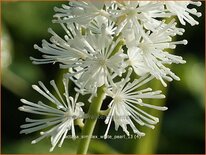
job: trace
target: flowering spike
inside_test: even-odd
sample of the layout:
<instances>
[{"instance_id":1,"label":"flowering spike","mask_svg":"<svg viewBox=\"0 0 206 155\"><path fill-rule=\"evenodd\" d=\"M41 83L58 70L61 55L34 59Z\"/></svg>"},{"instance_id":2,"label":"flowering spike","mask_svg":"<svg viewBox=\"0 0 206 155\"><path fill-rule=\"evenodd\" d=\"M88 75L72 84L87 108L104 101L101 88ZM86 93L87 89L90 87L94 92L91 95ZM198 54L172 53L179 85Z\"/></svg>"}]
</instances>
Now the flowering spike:
<instances>
[{"instance_id":1,"label":"flowering spike","mask_svg":"<svg viewBox=\"0 0 206 155\"><path fill-rule=\"evenodd\" d=\"M32 144L36 143L47 137L51 137L51 152L57 146L61 147L69 131L74 140L76 135L74 125L84 126L83 119L78 117L84 114L82 107L85 103L77 102L79 95L90 94L89 103L93 97L97 97L97 91L101 86L105 86L104 90L108 96L112 98L107 110L102 114L106 115L105 123L107 126L104 136L106 139L113 120L117 131L120 126L126 135L130 135L128 127L136 134L141 137L146 134L137 129L136 124L154 129L155 125L159 122L159 119L142 110L142 107L163 111L168 107L144 103L144 99L161 99L165 98L161 91L154 91L150 88L142 89L143 86L155 78L161 82L165 88L168 82L181 79L170 70L169 65L174 64L183 64L187 62L180 56L169 53L169 49L174 49L180 45L185 45L189 42L185 39L178 41L174 41L175 36L184 34L185 29L177 27L179 25L175 15L183 26L187 23L193 26L199 24L195 17L200 17L201 15L194 6L200 6L202 2L188 1L183 2L177 1L106 1L88 1L70 1L68 5L63 4L60 8L54 7L55 14L53 22L59 24L66 34L60 36L49 27L47 32L52 35L48 41L43 38L41 46L35 44L34 48L42 54L41 58L29 57L33 64L59 64L60 69L66 69L69 71L63 77L64 92L62 96L53 79L50 83L55 91L55 95L49 91L45 85L40 81L37 85L32 85L33 89L52 102L53 106L48 105L40 101L34 103L21 98L23 105L18 109L24 112L48 116L50 116L43 119L25 119L26 124L21 125L21 133L27 134L39 131L40 137L32 141ZM70 79L74 82L76 94L74 98L69 95L69 90L68 85ZM91 132L87 127L86 121L84 130ZM134 79L133 73L137 74L138 78ZM85 154L87 152L77 151L79 153ZM40 130L49 129L46 132ZM86 150L86 147L81 150Z\"/></svg>"}]
</instances>

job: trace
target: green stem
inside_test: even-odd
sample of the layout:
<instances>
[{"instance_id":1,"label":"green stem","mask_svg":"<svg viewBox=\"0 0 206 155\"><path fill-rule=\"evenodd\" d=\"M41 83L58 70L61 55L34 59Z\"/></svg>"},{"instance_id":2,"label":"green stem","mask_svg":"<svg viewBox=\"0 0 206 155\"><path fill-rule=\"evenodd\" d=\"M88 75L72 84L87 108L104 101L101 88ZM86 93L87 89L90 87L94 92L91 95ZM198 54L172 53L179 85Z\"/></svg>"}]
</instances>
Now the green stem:
<instances>
[{"instance_id":1,"label":"green stem","mask_svg":"<svg viewBox=\"0 0 206 155\"><path fill-rule=\"evenodd\" d=\"M113 56L118 52L119 52L119 51L125 43L125 41L123 39L119 41L113 50L109 57L109 58Z\"/></svg>"},{"instance_id":2,"label":"green stem","mask_svg":"<svg viewBox=\"0 0 206 155\"><path fill-rule=\"evenodd\" d=\"M98 97L93 98L91 105L90 105L88 113L88 117L83 128L82 133L82 137L79 143L77 150L77 154L86 154L89 146L92 134L96 124L97 118L98 120L99 113L105 93L104 92L104 86L103 86L99 88L98 87L97 96Z\"/></svg>"}]
</instances>

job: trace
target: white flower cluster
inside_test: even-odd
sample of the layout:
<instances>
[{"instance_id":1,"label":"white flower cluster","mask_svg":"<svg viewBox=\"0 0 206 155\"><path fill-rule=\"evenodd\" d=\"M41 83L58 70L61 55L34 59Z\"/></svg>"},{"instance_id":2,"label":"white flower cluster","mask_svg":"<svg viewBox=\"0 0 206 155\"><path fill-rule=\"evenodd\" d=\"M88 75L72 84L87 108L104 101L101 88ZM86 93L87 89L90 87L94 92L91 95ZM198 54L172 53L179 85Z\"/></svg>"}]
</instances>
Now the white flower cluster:
<instances>
[{"instance_id":1,"label":"white flower cluster","mask_svg":"<svg viewBox=\"0 0 206 155\"><path fill-rule=\"evenodd\" d=\"M146 135L139 131L134 123L152 128L160 120L140 109L141 106L161 110L165 110L168 108L144 103L142 99L148 98L161 99L165 97L160 91L154 91L150 88L143 89L139 88L154 78L161 81L163 86L167 86L166 81L179 80L181 79L168 68L169 64L183 64L186 62L182 57L169 53L169 49L175 49L177 45L181 44L186 45L188 40L174 41L172 38L178 35L183 35L185 29L177 27L176 16L182 25L188 23L193 26L199 24L193 17L195 16L200 17L201 13L191 6L200 6L202 2L186 1L90 1L86 1L72 1L67 5L62 4L62 8L54 8L56 13L53 22L60 24L66 34L61 37L49 28L48 30L51 35L50 41L42 40L42 46L34 45L34 48L42 53L42 59L30 57L33 63L38 64L58 63L61 69L67 69L68 71L63 80L65 91L66 103L63 99L58 90L54 81L50 81L59 96L59 100L51 94L45 86L40 82L41 89L36 84L33 88L57 106L56 108L43 104L40 100L37 104L22 99L21 101L27 105L20 107L20 110L27 112L36 114L53 116L54 117L43 119L26 119L27 124L21 126L22 130L21 133L29 133L43 129L53 125L54 127L45 132L41 132L41 136L31 143L35 143L47 136L51 136L52 151L58 142L60 147L70 129L72 133L72 137L75 137L74 122L77 121L83 123L81 118L84 114L82 107L84 104L76 101L79 95L91 94L91 97L96 97L98 88L104 85L106 96L113 98L108 107L108 113L104 124L108 124L105 134L105 139L113 120L117 131L119 125L127 135L129 135L128 126L140 137ZM74 99L68 95L68 78L75 83L77 95ZM130 76L133 72L138 78L133 80Z\"/></svg>"}]
</instances>

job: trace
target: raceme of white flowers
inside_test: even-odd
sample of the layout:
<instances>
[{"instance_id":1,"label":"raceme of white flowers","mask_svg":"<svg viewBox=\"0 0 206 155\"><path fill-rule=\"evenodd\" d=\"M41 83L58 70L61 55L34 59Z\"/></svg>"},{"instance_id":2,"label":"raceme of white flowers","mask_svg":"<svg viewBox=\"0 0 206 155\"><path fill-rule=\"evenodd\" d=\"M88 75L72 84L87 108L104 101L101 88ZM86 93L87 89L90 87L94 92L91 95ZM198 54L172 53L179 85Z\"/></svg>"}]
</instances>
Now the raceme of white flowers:
<instances>
[{"instance_id":1,"label":"raceme of white flowers","mask_svg":"<svg viewBox=\"0 0 206 155\"><path fill-rule=\"evenodd\" d=\"M161 99L166 97L158 90L153 91L151 88L143 88L145 84L154 79L159 80L165 88L168 82L181 79L167 67L172 64L183 64L187 62L181 57L170 53L171 49L175 49L177 45L186 45L188 40L173 41L175 36L184 34L185 29L177 27L178 22L183 25L187 23L192 26L198 24L194 17L200 17L202 14L192 7L201 5L201 2L185 1L167 1L162 2L148 1L71 1L67 5L63 4L61 8L54 7L55 13L53 22L59 24L65 32L64 36L60 36L49 27L48 31L51 35L50 41L42 40L42 46L34 45L35 49L42 53L42 58L30 58L34 64L53 64L58 63L61 69L66 69L69 71L64 75L63 82L65 91L62 96L54 81L50 82L56 93L57 98L46 88L42 82L39 82L39 86L35 85L32 86L36 91L48 99L49 103L44 103L39 100L36 104L21 98L21 102L25 104L18 109L25 112L47 116L41 119L36 119L26 118L27 124L21 125L22 133L28 134L36 131L40 131L40 137L31 142L36 143L46 137L51 137L51 152L58 143L59 148L70 133L75 139L75 125L84 126L85 119L84 118L86 112L83 111L84 103L77 101L79 95L90 94L89 103L93 97L97 97L97 91L99 87L104 86L105 97L113 98L108 105L105 122L107 125L104 137L106 138L113 121L117 131L120 126L128 136L131 130L140 137L146 135L137 129L137 125L146 126L153 129L155 124L160 120L156 117L151 115L142 110L141 107L151 108L164 111L168 108L144 103L143 99ZM68 87L69 80L75 83L76 97L69 96ZM131 78L131 74L136 74L136 79ZM53 102L53 105L48 104Z\"/></svg>"}]
</instances>

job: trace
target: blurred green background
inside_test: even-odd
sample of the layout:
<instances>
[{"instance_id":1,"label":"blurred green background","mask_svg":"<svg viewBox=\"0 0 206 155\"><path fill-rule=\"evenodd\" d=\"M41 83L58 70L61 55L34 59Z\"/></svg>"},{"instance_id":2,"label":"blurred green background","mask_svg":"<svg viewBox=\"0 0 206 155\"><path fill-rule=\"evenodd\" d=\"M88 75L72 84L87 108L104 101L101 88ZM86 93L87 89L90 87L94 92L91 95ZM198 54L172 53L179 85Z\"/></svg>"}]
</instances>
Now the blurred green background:
<instances>
[{"instance_id":1,"label":"blurred green background","mask_svg":"<svg viewBox=\"0 0 206 155\"><path fill-rule=\"evenodd\" d=\"M2 153L47 153L51 145L49 138L31 146L31 141L37 137L39 133L28 135L19 135L20 130L19 126L24 123L25 117L29 115L19 111L17 109L21 104L19 98L25 98L32 101L37 101L42 98L39 94L32 90L31 85L36 84L39 80L43 81L49 88L49 81L54 79L61 82L62 74L58 69L58 65L32 65L29 56L38 57L41 55L33 47L34 43L40 45L42 39L49 39L50 35L47 32L48 27L52 28L58 33L63 34L62 29L56 24L52 24L51 20L54 13L53 9L54 5L60 7L62 2L14 2L2 2L2 23L1 28L2 32L1 67L2 72L1 93L1 101L2 145ZM186 31L184 35L176 39L179 40L186 38L189 43L185 46L178 46L175 53L182 56L188 62L184 65L173 65L172 70L181 78L180 82L175 81L170 83L167 90L167 97L165 103L160 104L165 104L169 108L162 116L162 113L155 113L153 114L160 117L160 122L154 130L141 129L148 133L144 138L140 139L122 140L92 140L88 153L177 153L175 154L184 153L199 154L204 153L205 140L204 132L205 122L204 118L205 110L204 98L205 92L205 69L204 63L205 59L204 50L205 36L204 27L205 11L204 4L198 10L202 12L203 16L197 20L201 23L197 26L192 27L188 25L184 27ZM56 148L53 153L75 153L78 141L66 140L61 148ZM103 134L106 128L104 124L103 120L99 120L95 129L95 134ZM110 134L123 134L122 131L115 132L113 126L110 131ZM156 82L156 88L160 88L159 83Z\"/></svg>"}]
</instances>

